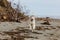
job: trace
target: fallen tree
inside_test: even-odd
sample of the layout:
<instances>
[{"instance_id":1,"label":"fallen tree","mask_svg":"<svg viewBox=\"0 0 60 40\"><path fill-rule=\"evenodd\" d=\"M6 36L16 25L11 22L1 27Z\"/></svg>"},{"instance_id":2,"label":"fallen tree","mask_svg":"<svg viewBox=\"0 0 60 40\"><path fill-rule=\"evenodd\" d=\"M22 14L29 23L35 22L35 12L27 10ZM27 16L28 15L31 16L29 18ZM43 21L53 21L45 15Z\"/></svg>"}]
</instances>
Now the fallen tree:
<instances>
[{"instance_id":1,"label":"fallen tree","mask_svg":"<svg viewBox=\"0 0 60 40\"><path fill-rule=\"evenodd\" d=\"M6 0L0 0L0 21L4 21L2 22L7 21L9 21L20 22L20 20L23 20L28 17L25 15L24 14L24 13L19 12L14 9L11 7L11 3L10 3Z\"/></svg>"}]
</instances>

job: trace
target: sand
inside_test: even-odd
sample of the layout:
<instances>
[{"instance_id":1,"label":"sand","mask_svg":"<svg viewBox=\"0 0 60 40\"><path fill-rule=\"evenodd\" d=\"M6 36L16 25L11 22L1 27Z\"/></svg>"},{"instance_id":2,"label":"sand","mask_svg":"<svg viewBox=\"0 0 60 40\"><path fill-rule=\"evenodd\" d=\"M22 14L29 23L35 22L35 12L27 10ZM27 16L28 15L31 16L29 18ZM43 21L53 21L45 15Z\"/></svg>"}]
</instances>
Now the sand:
<instances>
[{"instance_id":1,"label":"sand","mask_svg":"<svg viewBox=\"0 0 60 40\"><path fill-rule=\"evenodd\" d=\"M52 22L50 22L51 25L43 25L41 24L43 21L36 21L36 27L39 27L39 26L43 28L45 28L43 30L34 30L34 32L37 32L37 33L29 33L29 36L37 37L37 39L36 38L25 38L25 40L60 40L60 21L53 20ZM21 23L17 23L17 22L0 22L0 31L8 31L13 29L15 29L19 27L23 27L23 28L29 28L29 21L26 21ZM49 30L48 29L46 29L48 26ZM40 33L38 34L38 33Z\"/></svg>"}]
</instances>

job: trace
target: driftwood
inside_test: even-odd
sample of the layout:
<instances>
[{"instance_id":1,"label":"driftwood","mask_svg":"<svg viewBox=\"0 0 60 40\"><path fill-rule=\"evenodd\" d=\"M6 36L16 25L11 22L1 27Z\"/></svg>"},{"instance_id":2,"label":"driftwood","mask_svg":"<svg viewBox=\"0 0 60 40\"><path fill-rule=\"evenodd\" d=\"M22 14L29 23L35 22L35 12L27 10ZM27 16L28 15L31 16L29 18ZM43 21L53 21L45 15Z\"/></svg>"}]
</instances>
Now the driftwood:
<instances>
[{"instance_id":1,"label":"driftwood","mask_svg":"<svg viewBox=\"0 0 60 40\"><path fill-rule=\"evenodd\" d=\"M24 15L24 13L19 12L19 11L14 9L11 7L11 3L10 3L6 0L0 0L0 21L10 21L17 22L21 22L21 20L25 20L24 19L28 17Z\"/></svg>"},{"instance_id":2,"label":"driftwood","mask_svg":"<svg viewBox=\"0 0 60 40\"><path fill-rule=\"evenodd\" d=\"M46 19L44 23L42 23L40 24L46 25L50 25L50 23L48 19L50 18L48 17L46 17Z\"/></svg>"}]
</instances>

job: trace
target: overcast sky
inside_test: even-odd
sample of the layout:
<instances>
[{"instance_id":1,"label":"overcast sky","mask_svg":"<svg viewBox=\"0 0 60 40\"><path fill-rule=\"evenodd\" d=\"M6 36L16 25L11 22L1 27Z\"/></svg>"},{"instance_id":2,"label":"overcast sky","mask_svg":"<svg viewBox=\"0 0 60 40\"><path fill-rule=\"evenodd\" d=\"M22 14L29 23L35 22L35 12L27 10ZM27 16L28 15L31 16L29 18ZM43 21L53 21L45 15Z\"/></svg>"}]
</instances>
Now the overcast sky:
<instances>
[{"instance_id":1,"label":"overcast sky","mask_svg":"<svg viewBox=\"0 0 60 40\"><path fill-rule=\"evenodd\" d=\"M37 16L51 16L55 17L56 15L56 17L60 16L60 0L20 0L20 3L20 4L24 6L28 9L30 10L29 16L30 15L32 15L33 14ZM19 0L14 0L13 3L15 2L17 5Z\"/></svg>"}]
</instances>

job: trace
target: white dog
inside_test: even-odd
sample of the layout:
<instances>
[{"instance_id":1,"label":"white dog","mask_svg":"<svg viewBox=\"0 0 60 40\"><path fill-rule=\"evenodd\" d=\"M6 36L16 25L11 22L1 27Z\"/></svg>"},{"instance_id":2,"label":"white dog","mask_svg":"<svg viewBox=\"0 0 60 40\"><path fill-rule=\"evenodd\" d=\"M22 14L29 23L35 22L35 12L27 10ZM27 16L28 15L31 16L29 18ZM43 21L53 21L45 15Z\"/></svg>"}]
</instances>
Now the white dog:
<instances>
[{"instance_id":1,"label":"white dog","mask_svg":"<svg viewBox=\"0 0 60 40\"><path fill-rule=\"evenodd\" d=\"M33 30L35 29L35 17L32 15L30 18L30 29Z\"/></svg>"}]
</instances>

